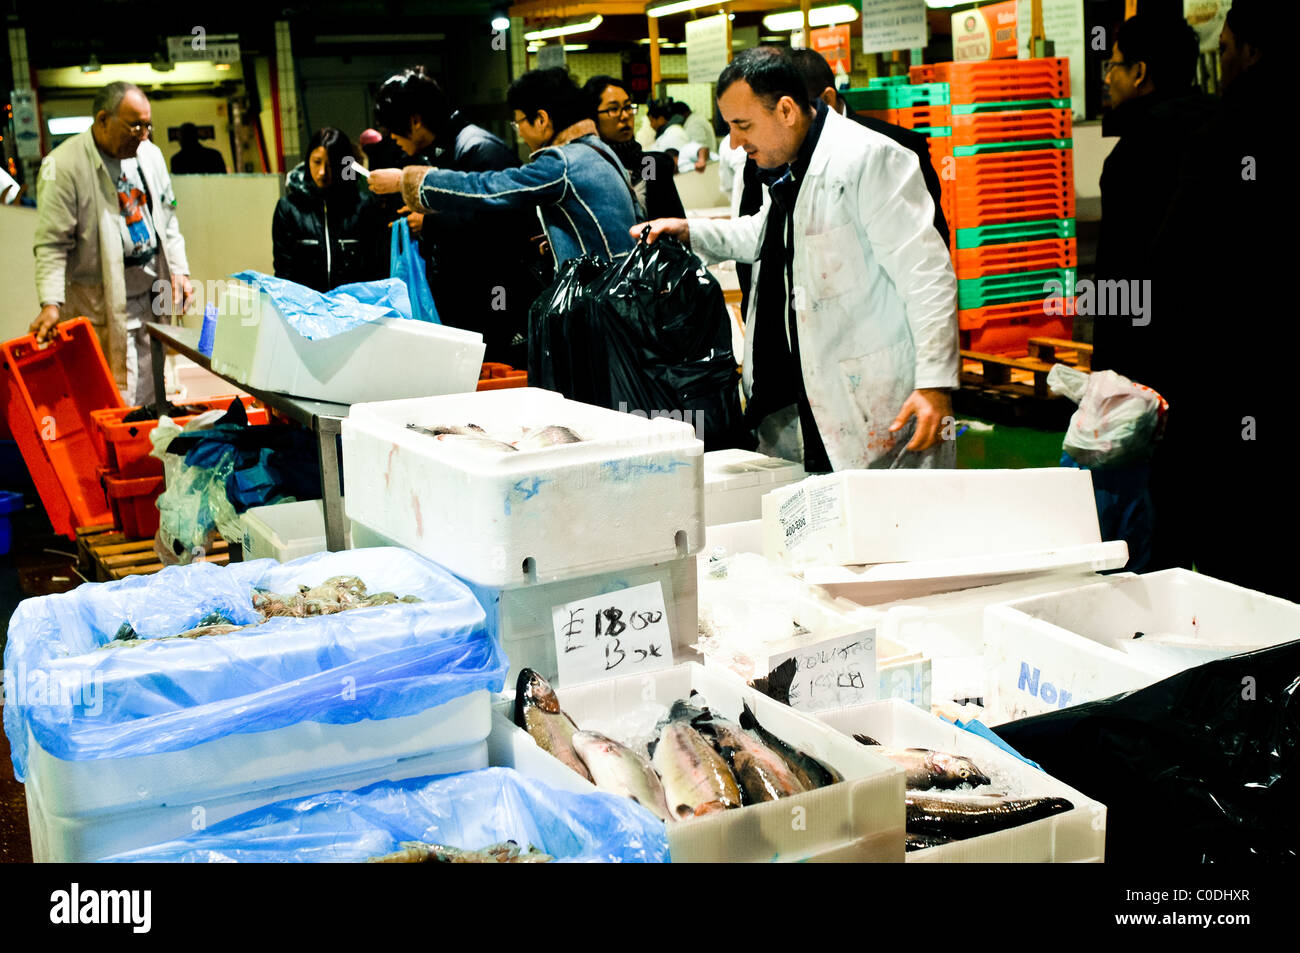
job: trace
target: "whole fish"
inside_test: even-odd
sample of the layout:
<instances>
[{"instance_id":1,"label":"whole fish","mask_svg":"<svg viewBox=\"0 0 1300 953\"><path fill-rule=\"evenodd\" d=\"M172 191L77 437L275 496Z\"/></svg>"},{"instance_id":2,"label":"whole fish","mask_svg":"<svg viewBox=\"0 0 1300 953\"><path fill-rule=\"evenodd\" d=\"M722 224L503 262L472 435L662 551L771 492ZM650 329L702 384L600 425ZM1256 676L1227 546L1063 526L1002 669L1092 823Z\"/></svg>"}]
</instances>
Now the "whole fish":
<instances>
[{"instance_id":1,"label":"whole fish","mask_svg":"<svg viewBox=\"0 0 1300 953\"><path fill-rule=\"evenodd\" d=\"M854 738L862 744L872 747L873 752L889 759L905 769L908 790L953 789L965 784L975 786L991 784L990 779L970 760L962 756L918 748L898 749L882 745L864 735L855 734Z\"/></svg>"},{"instance_id":2,"label":"whole fish","mask_svg":"<svg viewBox=\"0 0 1300 953\"><path fill-rule=\"evenodd\" d=\"M530 433L513 444L517 449L522 451L542 449L547 447L582 442L583 438L567 427L552 425Z\"/></svg>"},{"instance_id":3,"label":"whole fish","mask_svg":"<svg viewBox=\"0 0 1300 953\"><path fill-rule=\"evenodd\" d=\"M472 425L465 427L451 427L443 426L428 428L409 423L406 428L431 437L440 441L453 442L462 447L491 452L517 452L517 448L508 443L491 438L483 429Z\"/></svg>"},{"instance_id":4,"label":"whole fish","mask_svg":"<svg viewBox=\"0 0 1300 953\"><path fill-rule=\"evenodd\" d=\"M931 834L907 832L905 836L905 851L910 852L931 847L939 846L952 842L954 838Z\"/></svg>"},{"instance_id":5,"label":"whole fish","mask_svg":"<svg viewBox=\"0 0 1300 953\"><path fill-rule=\"evenodd\" d=\"M574 749L572 739L578 730L576 724L561 709L553 688L541 675L530 669L521 669L517 682L514 712L514 722L529 733L540 747L587 779L592 780L590 773Z\"/></svg>"},{"instance_id":6,"label":"whole fish","mask_svg":"<svg viewBox=\"0 0 1300 953\"><path fill-rule=\"evenodd\" d=\"M686 720L671 720L663 726L658 739L651 745L651 761L662 780L668 808L681 819L742 806L742 797L734 775L720 754Z\"/></svg>"},{"instance_id":7,"label":"whole fish","mask_svg":"<svg viewBox=\"0 0 1300 953\"><path fill-rule=\"evenodd\" d=\"M794 769L784 759L739 725L714 715L697 723L697 728L729 762L747 803L762 803L801 793L810 789L807 777Z\"/></svg>"},{"instance_id":8,"label":"whole fish","mask_svg":"<svg viewBox=\"0 0 1300 953\"><path fill-rule=\"evenodd\" d=\"M668 808L662 783L650 764L637 753L616 741L596 732L579 731L572 736L571 742L577 754L587 768L596 786L612 793L628 797L666 821L674 821L678 819Z\"/></svg>"},{"instance_id":9,"label":"whole fish","mask_svg":"<svg viewBox=\"0 0 1300 953\"><path fill-rule=\"evenodd\" d=\"M741 726L753 732L768 747L776 753L807 780L809 790L824 787L843 780L842 775L830 766L790 745L763 727L745 701L740 719Z\"/></svg>"},{"instance_id":10,"label":"whole fish","mask_svg":"<svg viewBox=\"0 0 1300 953\"><path fill-rule=\"evenodd\" d=\"M1072 803L1061 797L1010 798L986 795L963 796L914 794L909 792L905 797L906 811L906 828L908 833L937 835L958 840L1003 830L1073 809Z\"/></svg>"}]
</instances>

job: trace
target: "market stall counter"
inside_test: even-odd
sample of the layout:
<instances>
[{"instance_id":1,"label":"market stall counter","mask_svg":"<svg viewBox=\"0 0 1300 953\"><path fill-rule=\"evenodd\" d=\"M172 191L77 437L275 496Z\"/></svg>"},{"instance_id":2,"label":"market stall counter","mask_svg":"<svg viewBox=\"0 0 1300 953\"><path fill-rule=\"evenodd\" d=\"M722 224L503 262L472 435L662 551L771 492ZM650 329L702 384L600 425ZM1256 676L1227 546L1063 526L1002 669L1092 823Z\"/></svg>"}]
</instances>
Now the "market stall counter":
<instances>
[{"instance_id":1,"label":"market stall counter","mask_svg":"<svg viewBox=\"0 0 1300 953\"><path fill-rule=\"evenodd\" d=\"M210 358L199 351L198 346L200 334L198 330L158 323L149 323L147 327L152 347L155 399L161 402L167 399L163 373L164 348L170 348L186 356L202 368L211 372L258 398L265 406L279 411L292 420L309 429L317 438L325 521L326 545L329 551L339 551L347 548L338 444L342 420L348 416L350 405L302 398L253 387L213 370Z\"/></svg>"}]
</instances>

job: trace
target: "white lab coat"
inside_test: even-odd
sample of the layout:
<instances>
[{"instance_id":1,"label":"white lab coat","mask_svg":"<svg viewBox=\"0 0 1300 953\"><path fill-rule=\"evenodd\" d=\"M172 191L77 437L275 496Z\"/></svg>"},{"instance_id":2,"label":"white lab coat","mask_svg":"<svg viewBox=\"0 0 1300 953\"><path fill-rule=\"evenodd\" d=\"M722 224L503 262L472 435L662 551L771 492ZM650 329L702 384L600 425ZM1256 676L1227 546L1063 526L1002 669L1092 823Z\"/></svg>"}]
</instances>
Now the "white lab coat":
<instances>
[{"instance_id":1,"label":"white lab coat","mask_svg":"<svg viewBox=\"0 0 1300 953\"><path fill-rule=\"evenodd\" d=\"M934 208L913 153L887 138L829 110L795 206L793 276L803 379L811 408L833 469L954 466L954 441L946 440L920 454L903 451L916 420L892 436L887 430L913 389L957 387L959 368L955 277L948 250L933 227ZM765 190L763 210L738 220L690 220L691 248L707 262L730 260L754 263L760 251L770 199ZM803 458L797 415L772 415L760 430L761 448L792 459ZM753 271L746 327L743 385L747 397L753 389L753 346L759 269Z\"/></svg>"}]
</instances>

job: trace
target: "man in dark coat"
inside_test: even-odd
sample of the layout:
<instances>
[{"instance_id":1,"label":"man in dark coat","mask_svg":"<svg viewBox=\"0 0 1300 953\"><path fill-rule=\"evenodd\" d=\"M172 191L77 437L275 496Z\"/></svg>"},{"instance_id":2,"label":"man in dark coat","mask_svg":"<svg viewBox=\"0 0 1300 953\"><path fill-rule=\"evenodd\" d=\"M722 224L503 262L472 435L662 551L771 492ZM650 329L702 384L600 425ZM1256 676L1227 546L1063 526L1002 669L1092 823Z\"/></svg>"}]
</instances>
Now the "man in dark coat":
<instances>
[{"instance_id":1,"label":"man in dark coat","mask_svg":"<svg viewBox=\"0 0 1300 953\"><path fill-rule=\"evenodd\" d=\"M1170 353L1169 420L1161 458L1172 491L1156 503L1158 520L1178 531L1172 564L1195 567L1208 575L1294 601L1300 601L1300 578L1285 550L1300 530L1294 505L1294 359L1300 344L1287 277L1294 271L1290 243L1280 239L1287 225L1289 160L1282 152L1287 137L1277 135L1277 108L1288 85L1280 46L1286 43L1285 7L1266 0L1234 0L1220 43L1224 93L1218 110L1190 146L1170 212L1156 239L1157 294L1164 294L1168 306L1155 305L1151 326L1157 345Z\"/></svg>"},{"instance_id":2,"label":"man in dark coat","mask_svg":"<svg viewBox=\"0 0 1300 953\"><path fill-rule=\"evenodd\" d=\"M531 303L549 281L548 258L543 258L535 238L543 232L540 222L530 214L509 212L469 220L450 213L427 217L407 210L407 218L428 262L428 280L442 323L482 333L486 344L485 360L526 367L528 313ZM497 136L474 124L453 107L436 80L419 66L392 75L382 86L375 102L378 121L407 155L427 154L436 167L459 172L492 172L519 167L518 155Z\"/></svg>"},{"instance_id":3,"label":"man in dark coat","mask_svg":"<svg viewBox=\"0 0 1300 953\"><path fill-rule=\"evenodd\" d=\"M1111 110L1103 117L1103 136L1120 138L1105 161L1100 179L1102 214L1096 261L1096 280L1129 284L1129 299L1142 288L1129 283L1152 280L1151 248L1155 233L1173 201L1180 156L1194 133L1210 119L1216 103L1194 86L1199 44L1194 30L1179 15L1140 13L1120 25L1108 64L1105 83ZM1146 314L1097 314L1094 326L1094 369L1110 369L1164 393L1170 355L1155 347ZM1153 284L1147 305L1158 308L1163 294Z\"/></svg>"},{"instance_id":4,"label":"man in dark coat","mask_svg":"<svg viewBox=\"0 0 1300 953\"><path fill-rule=\"evenodd\" d=\"M224 159L219 151L206 147L201 144L197 127L192 123L186 122L180 127L179 134L180 150L172 157L170 165L172 175L189 174L225 174L227 170Z\"/></svg>"}]
</instances>

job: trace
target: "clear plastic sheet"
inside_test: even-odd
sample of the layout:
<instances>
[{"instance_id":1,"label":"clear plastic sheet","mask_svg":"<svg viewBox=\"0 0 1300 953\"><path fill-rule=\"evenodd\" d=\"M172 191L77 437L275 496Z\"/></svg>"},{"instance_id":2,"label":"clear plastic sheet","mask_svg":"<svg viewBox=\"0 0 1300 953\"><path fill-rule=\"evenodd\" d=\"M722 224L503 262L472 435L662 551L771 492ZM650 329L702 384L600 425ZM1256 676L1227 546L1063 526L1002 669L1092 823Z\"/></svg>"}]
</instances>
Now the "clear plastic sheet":
<instances>
[{"instance_id":1,"label":"clear plastic sheet","mask_svg":"<svg viewBox=\"0 0 1300 953\"><path fill-rule=\"evenodd\" d=\"M413 318L408 286L399 277L342 285L325 294L293 282L254 271L242 271L231 276L255 286L266 292L289 324L298 333L311 341L324 340L386 318Z\"/></svg>"},{"instance_id":2,"label":"clear plastic sheet","mask_svg":"<svg viewBox=\"0 0 1300 953\"><path fill-rule=\"evenodd\" d=\"M1053 392L1067 396L1079 405L1071 418L1063 444L1065 452L1085 467L1122 466L1148 461L1153 451L1160 421L1167 406L1157 392L1108 370L1089 373L1058 364L1049 371L1048 385Z\"/></svg>"},{"instance_id":3,"label":"clear plastic sheet","mask_svg":"<svg viewBox=\"0 0 1300 953\"><path fill-rule=\"evenodd\" d=\"M18 781L26 778L27 728L46 752L69 761L118 758L184 749L228 735L271 730L306 721L339 725L416 714L479 689L501 691L508 663L499 645L486 631L484 611L467 588L444 569L404 549L377 548L311 555L284 565L266 559L224 567L200 563L24 601L12 617L5 654L6 698L4 721ZM339 575L360 577L372 593L387 591L421 598L421 603L389 605L306 618L274 618L256 628L224 634L102 649L127 622L141 638L156 638L185 632L215 610L239 625L257 621L250 597L253 587L286 594Z\"/></svg>"},{"instance_id":4,"label":"clear plastic sheet","mask_svg":"<svg viewBox=\"0 0 1300 953\"><path fill-rule=\"evenodd\" d=\"M1136 691L997 726L997 735L1052 776L1107 806L1106 862L1189 864L1300 861L1300 792L1297 788L1300 748L1300 642L1292 642L1191 668Z\"/></svg>"},{"instance_id":5,"label":"clear plastic sheet","mask_svg":"<svg viewBox=\"0 0 1300 953\"><path fill-rule=\"evenodd\" d=\"M331 792L304 799L283 801L221 822L201 833L183 839L110 857L109 862L358 862L398 850L403 841L419 841L474 850L512 839L522 847L530 845L564 862L668 862L669 852L664 824L630 799L602 792L579 794L555 789L504 767L449 776L379 783L354 792Z\"/></svg>"}]
</instances>

